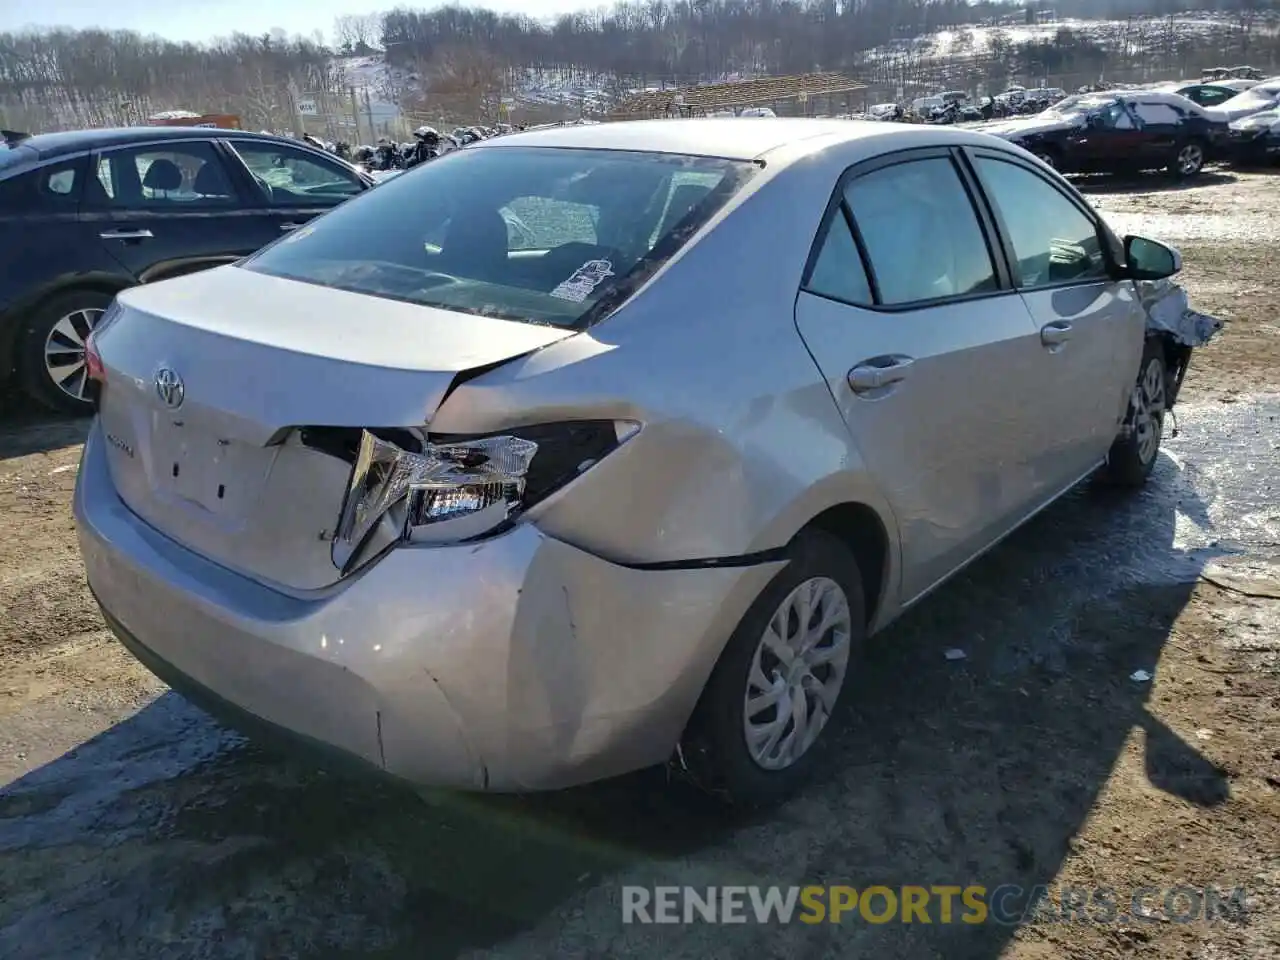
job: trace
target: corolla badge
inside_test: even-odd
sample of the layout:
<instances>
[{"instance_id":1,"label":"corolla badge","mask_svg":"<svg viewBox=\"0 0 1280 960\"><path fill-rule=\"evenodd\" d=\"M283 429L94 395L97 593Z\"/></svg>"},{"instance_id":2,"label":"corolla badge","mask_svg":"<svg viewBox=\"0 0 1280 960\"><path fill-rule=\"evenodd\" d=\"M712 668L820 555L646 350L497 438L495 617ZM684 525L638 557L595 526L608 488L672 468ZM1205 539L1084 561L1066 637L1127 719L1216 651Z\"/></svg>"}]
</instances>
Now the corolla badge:
<instances>
[{"instance_id":1,"label":"corolla badge","mask_svg":"<svg viewBox=\"0 0 1280 960\"><path fill-rule=\"evenodd\" d=\"M162 367L155 373L155 390L162 402L169 408L177 408L182 404L185 396L185 388L181 378L173 369L166 367Z\"/></svg>"}]
</instances>

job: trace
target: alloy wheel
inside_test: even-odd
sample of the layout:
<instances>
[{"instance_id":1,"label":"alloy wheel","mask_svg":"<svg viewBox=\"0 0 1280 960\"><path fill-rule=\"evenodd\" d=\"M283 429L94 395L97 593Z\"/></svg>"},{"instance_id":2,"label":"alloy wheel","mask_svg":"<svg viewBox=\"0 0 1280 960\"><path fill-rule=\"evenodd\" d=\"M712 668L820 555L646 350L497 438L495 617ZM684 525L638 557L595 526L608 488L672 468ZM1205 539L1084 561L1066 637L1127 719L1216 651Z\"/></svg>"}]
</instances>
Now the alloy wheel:
<instances>
[{"instance_id":1,"label":"alloy wheel","mask_svg":"<svg viewBox=\"0 0 1280 960\"><path fill-rule=\"evenodd\" d=\"M1203 165L1203 150L1198 144L1186 144L1180 150L1177 157L1177 166L1180 173L1188 176L1197 173Z\"/></svg>"},{"instance_id":2,"label":"alloy wheel","mask_svg":"<svg viewBox=\"0 0 1280 960\"><path fill-rule=\"evenodd\" d=\"M44 357L46 373L51 381L65 394L79 401L85 400L88 382L85 354L85 342L105 312L102 308L84 308L64 315L51 328L45 340Z\"/></svg>"},{"instance_id":3,"label":"alloy wheel","mask_svg":"<svg viewBox=\"0 0 1280 960\"><path fill-rule=\"evenodd\" d=\"M843 685L851 649L852 621L848 599L841 585L828 577L813 577L797 585L775 610L752 658L745 691L743 719L745 741L752 760L764 770L777 771L792 766L813 746L830 718Z\"/></svg>"},{"instance_id":4,"label":"alloy wheel","mask_svg":"<svg viewBox=\"0 0 1280 960\"><path fill-rule=\"evenodd\" d=\"M1152 358L1148 362L1136 388L1136 412L1134 420L1134 428L1139 458L1143 464L1150 463L1157 453L1162 433L1165 404L1164 364L1157 358Z\"/></svg>"}]
</instances>

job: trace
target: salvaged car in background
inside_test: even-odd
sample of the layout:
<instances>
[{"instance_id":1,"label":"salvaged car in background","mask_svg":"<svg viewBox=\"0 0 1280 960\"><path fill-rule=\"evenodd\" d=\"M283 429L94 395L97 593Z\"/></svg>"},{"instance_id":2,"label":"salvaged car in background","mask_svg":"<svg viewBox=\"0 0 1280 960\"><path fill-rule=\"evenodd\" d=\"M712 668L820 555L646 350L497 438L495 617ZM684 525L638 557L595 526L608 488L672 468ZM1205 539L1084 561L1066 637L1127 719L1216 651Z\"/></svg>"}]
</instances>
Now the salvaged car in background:
<instances>
[{"instance_id":1,"label":"salvaged car in background","mask_svg":"<svg viewBox=\"0 0 1280 960\"><path fill-rule=\"evenodd\" d=\"M1196 176L1207 162L1223 158L1231 134L1224 118L1175 93L1151 90L1141 90L1074 95L1031 117L985 123L974 128L1018 144L1063 173L1117 173L1164 169L1181 178Z\"/></svg>"},{"instance_id":2,"label":"salvaged car in background","mask_svg":"<svg viewBox=\"0 0 1280 960\"><path fill-rule=\"evenodd\" d=\"M727 799L756 803L788 795L814 770L833 729L852 716L837 703L868 637L1087 476L1137 488L1153 473L1165 420L1194 346L1213 334L1215 320L1192 315L1168 279L1182 266L1177 251L1141 236L1118 237L1064 178L1003 140L955 127L813 120L688 119L567 127L482 141L389 180L238 264L122 292L94 332L88 353L98 412L85 444L73 505L89 584L120 641L169 684L232 723L320 746L417 784L503 792L556 788L664 762Z\"/></svg>"},{"instance_id":3,"label":"salvaged car in background","mask_svg":"<svg viewBox=\"0 0 1280 960\"><path fill-rule=\"evenodd\" d=\"M1280 107L1280 77L1274 77L1253 86L1215 108L1215 112L1224 116L1227 121L1232 122L1263 111Z\"/></svg>"},{"instance_id":4,"label":"salvaged car in background","mask_svg":"<svg viewBox=\"0 0 1280 960\"><path fill-rule=\"evenodd\" d=\"M1230 123L1233 159L1244 164L1258 164L1273 163L1280 158L1280 109L1270 109L1246 116Z\"/></svg>"},{"instance_id":5,"label":"salvaged car in background","mask_svg":"<svg viewBox=\"0 0 1280 960\"><path fill-rule=\"evenodd\" d=\"M122 288L235 261L373 185L371 180L337 157L298 141L237 130L165 126L6 135L7 148L0 155L0 383L14 376L32 398L50 408L73 414L90 414L84 341Z\"/></svg>"}]
</instances>

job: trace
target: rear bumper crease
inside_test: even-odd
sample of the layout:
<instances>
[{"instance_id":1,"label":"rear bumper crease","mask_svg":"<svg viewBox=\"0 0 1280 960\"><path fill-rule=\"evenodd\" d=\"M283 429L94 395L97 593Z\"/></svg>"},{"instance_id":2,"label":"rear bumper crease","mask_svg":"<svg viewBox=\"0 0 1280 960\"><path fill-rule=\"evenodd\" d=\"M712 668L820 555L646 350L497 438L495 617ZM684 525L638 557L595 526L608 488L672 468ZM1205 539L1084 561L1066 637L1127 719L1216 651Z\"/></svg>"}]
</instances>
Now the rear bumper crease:
<instances>
[{"instance_id":1,"label":"rear bumper crease","mask_svg":"<svg viewBox=\"0 0 1280 960\"><path fill-rule=\"evenodd\" d=\"M506 791L555 788L621 773L667 760L729 633L782 563L639 570L610 562L550 537L528 522L486 542L425 550L396 549L349 581L310 597L283 593L195 554L136 517L116 494L105 460L106 444L96 423L87 438L73 504L87 578L114 631L141 662L180 692L251 734L266 729L268 738L310 744L418 785Z\"/></svg>"}]
</instances>

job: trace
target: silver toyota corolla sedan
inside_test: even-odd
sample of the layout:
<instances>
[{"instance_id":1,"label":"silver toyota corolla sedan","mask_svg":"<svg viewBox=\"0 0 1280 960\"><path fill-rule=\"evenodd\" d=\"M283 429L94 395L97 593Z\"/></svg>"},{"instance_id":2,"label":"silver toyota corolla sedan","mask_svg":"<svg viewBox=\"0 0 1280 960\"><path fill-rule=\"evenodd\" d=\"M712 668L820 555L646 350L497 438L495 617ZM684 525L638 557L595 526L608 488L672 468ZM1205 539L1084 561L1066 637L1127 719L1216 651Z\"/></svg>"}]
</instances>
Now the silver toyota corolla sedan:
<instances>
[{"instance_id":1,"label":"silver toyota corolla sedan","mask_svg":"<svg viewBox=\"0 0 1280 960\"><path fill-rule=\"evenodd\" d=\"M84 450L74 504L89 582L116 634L143 663L195 701L240 724L324 746L418 784L507 792L562 787L670 760L735 800L782 797L810 771L866 637L1095 469L1131 485L1144 481L1157 457L1168 359L1148 340L1133 281L1177 271L1177 252L1142 238L1117 239L1066 181L1012 144L962 129L837 121L723 119L638 122L555 129L486 141L393 179L235 265L123 292L96 330L89 355L99 410Z\"/></svg>"}]
</instances>

